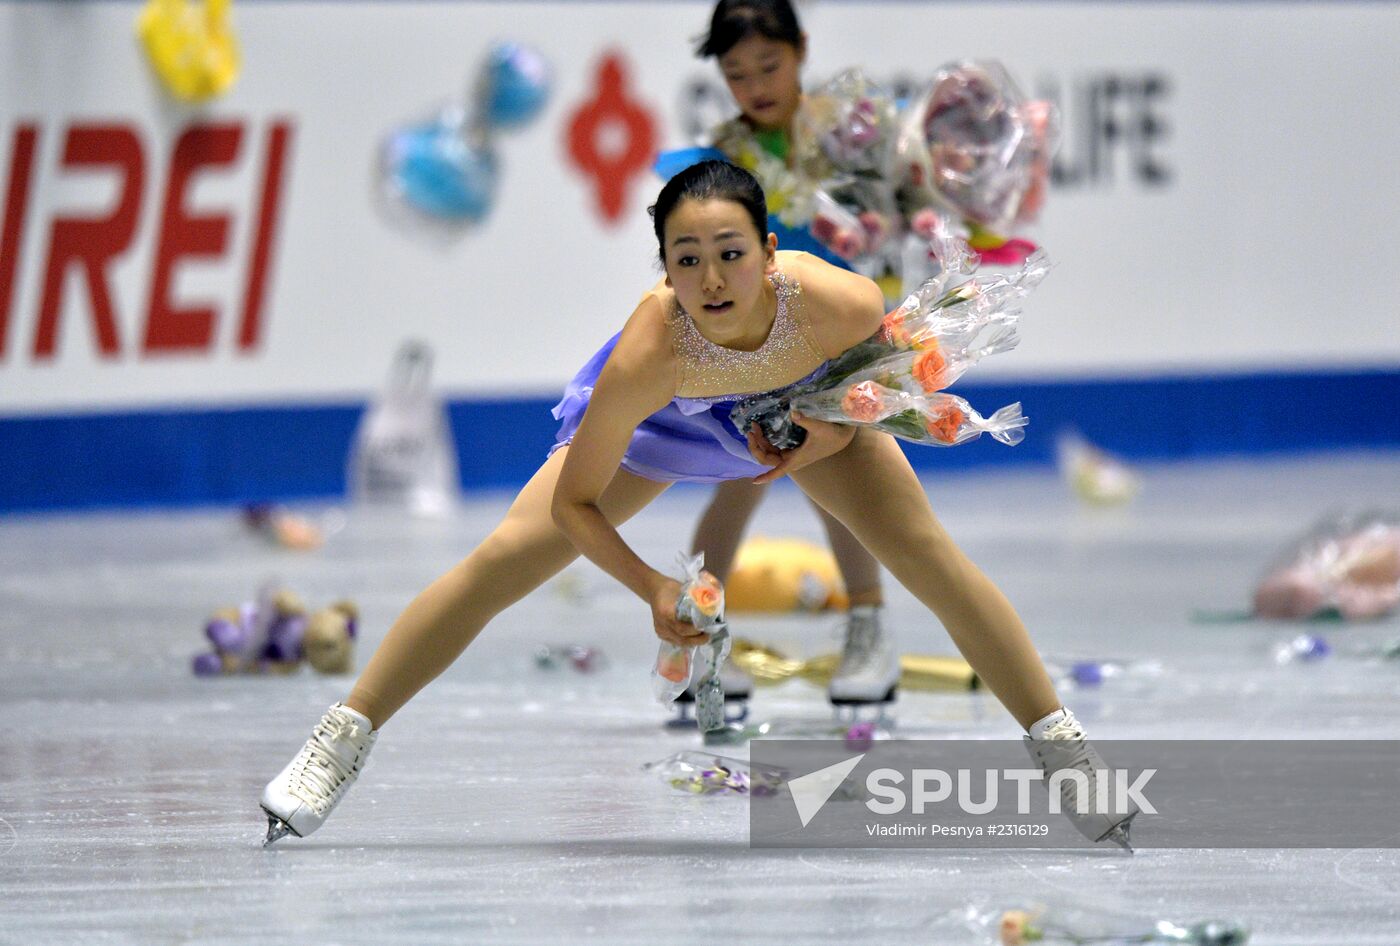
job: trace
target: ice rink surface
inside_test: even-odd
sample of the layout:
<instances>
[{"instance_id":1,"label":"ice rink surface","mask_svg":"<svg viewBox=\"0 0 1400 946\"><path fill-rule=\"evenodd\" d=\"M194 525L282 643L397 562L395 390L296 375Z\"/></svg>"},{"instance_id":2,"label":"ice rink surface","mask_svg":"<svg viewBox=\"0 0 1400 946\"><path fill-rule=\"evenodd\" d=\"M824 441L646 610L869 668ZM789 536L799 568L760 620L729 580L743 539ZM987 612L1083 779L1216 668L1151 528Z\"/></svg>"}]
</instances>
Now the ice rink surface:
<instances>
[{"instance_id":1,"label":"ice rink surface","mask_svg":"<svg viewBox=\"0 0 1400 946\"><path fill-rule=\"evenodd\" d=\"M318 553L281 552L244 530L234 510L0 519L0 943L44 943L807 943L981 943L955 915L968 905L1066 904L1189 921L1219 916L1249 923L1255 944L1400 944L1400 852L1395 850L1039 851L751 851L746 798L682 796L640 766L697 744L697 736L666 730L646 676L655 647L646 608L588 564L579 564L496 621L458 663L387 725L365 775L321 833L263 850L259 790L300 746L327 705L347 694L351 679L316 676L193 678L189 668L210 611L251 597L260 583L278 576L315 608L347 595L362 606L361 665L409 597L476 544L502 514L508 495L475 496L445 523L359 514ZM1275 666L1269 651L1299 629L1277 623L1194 623L1192 611L1243 609L1255 578L1283 545L1328 510L1400 507L1400 453L1148 467L1145 493L1125 510L1084 509L1048 471L928 477L928 493L951 533L1013 599L1045 656L1160 660L1159 678L1062 694L1097 738L1392 739L1400 729L1400 667L1360 655L1400 636L1400 619L1361 626L1321 625L1336 653L1316 665ZM986 694L903 694L895 711L902 736L1015 739L1013 720ZM623 530L652 564L667 566L687 539L706 492L675 488ZM734 618L735 632L804 656L835 649L834 617ZM903 589L890 588L888 618L906 652L953 653L947 634ZM784 485L761 508L753 533L817 538L818 524L794 489ZM756 691L753 717L830 717L823 691L803 682ZM610 664L594 675L535 668L531 653L542 642L597 645ZM1400 817L1375 827L1380 838L1400 836Z\"/></svg>"}]
</instances>

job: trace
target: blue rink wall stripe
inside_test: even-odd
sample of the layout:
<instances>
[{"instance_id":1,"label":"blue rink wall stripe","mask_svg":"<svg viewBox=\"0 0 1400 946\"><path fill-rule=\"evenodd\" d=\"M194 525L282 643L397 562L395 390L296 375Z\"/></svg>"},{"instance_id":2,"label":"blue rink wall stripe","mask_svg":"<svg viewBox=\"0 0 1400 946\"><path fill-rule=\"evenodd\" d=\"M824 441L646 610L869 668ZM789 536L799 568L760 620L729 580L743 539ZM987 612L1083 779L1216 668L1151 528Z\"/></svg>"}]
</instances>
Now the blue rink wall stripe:
<instances>
[{"instance_id":1,"label":"blue rink wall stripe","mask_svg":"<svg viewBox=\"0 0 1400 946\"><path fill-rule=\"evenodd\" d=\"M346 464L363 403L0 417L0 512L113 507L195 505L339 497L344 494ZM907 447L914 467L926 472L1052 462L1055 432L1073 426L1095 443L1130 460L1172 460L1339 449L1400 448L1400 374L1400 369L1297 374L1264 373L1221 376L959 384L955 389L985 415L1017 399L1032 421L1025 442L1011 449L986 438L955 448ZM542 462L558 424L549 414L552 398L460 399L447 406L457 445L462 483L468 489L519 487Z\"/></svg>"}]
</instances>

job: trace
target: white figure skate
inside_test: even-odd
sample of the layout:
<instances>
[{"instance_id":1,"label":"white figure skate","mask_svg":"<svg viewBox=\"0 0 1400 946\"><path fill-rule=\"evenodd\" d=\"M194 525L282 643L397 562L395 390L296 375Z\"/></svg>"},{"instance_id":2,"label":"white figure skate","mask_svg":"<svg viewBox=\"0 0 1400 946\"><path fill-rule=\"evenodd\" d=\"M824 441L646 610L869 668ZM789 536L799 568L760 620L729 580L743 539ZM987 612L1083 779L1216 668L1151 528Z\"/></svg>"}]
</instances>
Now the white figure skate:
<instances>
[{"instance_id":1,"label":"white figure skate","mask_svg":"<svg viewBox=\"0 0 1400 946\"><path fill-rule=\"evenodd\" d=\"M378 735L378 731L371 731L370 719L338 702L331 707L315 728L312 735L298 754L264 789L260 804L268 818L268 831L264 847L289 834L304 838L317 830L342 799L361 771Z\"/></svg>"},{"instance_id":2,"label":"white figure skate","mask_svg":"<svg viewBox=\"0 0 1400 946\"><path fill-rule=\"evenodd\" d=\"M881 625L879 609L867 606L858 606L851 609L847 620L844 644L840 662L829 684L828 695L838 718L859 723L863 708L875 707L875 720L883 719L885 707L896 699L900 672L900 661L892 637Z\"/></svg>"},{"instance_id":3,"label":"white figure skate","mask_svg":"<svg viewBox=\"0 0 1400 946\"><path fill-rule=\"evenodd\" d=\"M1089 789L1083 813L1079 808L1081 787L1078 779L1066 778L1059 783L1061 810L1083 836L1094 842L1111 841L1131 853L1129 834L1132 821L1140 811L1129 798L1121 811L1116 808L1116 790L1108 792L1108 809L1101 809L1095 792L1096 772L1108 772L1109 768L1086 738L1084 731L1072 713L1066 709L1063 718L1048 729L1041 738L1023 737L1031 758L1045 772L1047 789L1053 773L1068 769L1080 770L1087 776Z\"/></svg>"}]
</instances>

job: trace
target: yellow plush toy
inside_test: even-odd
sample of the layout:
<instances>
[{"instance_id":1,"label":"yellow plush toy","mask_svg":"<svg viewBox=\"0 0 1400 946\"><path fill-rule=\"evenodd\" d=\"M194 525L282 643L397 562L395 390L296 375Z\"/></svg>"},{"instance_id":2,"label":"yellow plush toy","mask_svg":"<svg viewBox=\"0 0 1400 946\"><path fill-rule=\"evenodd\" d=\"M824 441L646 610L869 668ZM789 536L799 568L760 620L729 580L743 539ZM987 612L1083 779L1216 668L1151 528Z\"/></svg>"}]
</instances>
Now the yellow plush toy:
<instances>
[{"instance_id":1,"label":"yellow plush toy","mask_svg":"<svg viewBox=\"0 0 1400 946\"><path fill-rule=\"evenodd\" d=\"M740 548L725 588L727 611L774 612L844 610L848 605L848 599L834 558L829 550L803 540L753 537Z\"/></svg>"},{"instance_id":2,"label":"yellow plush toy","mask_svg":"<svg viewBox=\"0 0 1400 946\"><path fill-rule=\"evenodd\" d=\"M195 102L207 100L225 92L237 78L240 67L240 56L229 15L230 0L149 0L138 17L137 30L153 68L171 94L181 100Z\"/></svg>"}]
</instances>

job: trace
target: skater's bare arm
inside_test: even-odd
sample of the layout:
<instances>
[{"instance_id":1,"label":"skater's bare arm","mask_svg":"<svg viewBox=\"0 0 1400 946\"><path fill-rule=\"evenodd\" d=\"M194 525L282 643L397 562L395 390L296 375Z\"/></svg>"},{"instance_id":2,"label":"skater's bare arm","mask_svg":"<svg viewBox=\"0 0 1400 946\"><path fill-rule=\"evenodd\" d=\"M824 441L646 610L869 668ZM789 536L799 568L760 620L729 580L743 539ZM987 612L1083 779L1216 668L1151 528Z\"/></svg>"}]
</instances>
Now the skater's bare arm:
<instances>
[{"instance_id":1,"label":"skater's bare arm","mask_svg":"<svg viewBox=\"0 0 1400 946\"><path fill-rule=\"evenodd\" d=\"M675 394L677 382L675 361L661 303L650 295L638 307L600 375L582 421L568 449L552 501L552 515L557 526L583 554L647 602L651 607L657 635L676 644L693 644L702 641L693 625L674 619L680 584L649 566L632 551L598 507L600 498L617 473L634 431L643 420L667 404Z\"/></svg>"},{"instance_id":2,"label":"skater's bare arm","mask_svg":"<svg viewBox=\"0 0 1400 946\"><path fill-rule=\"evenodd\" d=\"M878 286L870 279L828 263L818 258L803 254L799 276L806 296L808 317L816 340L827 358L834 358L868 338L879 329L885 313L883 296Z\"/></svg>"}]
</instances>

